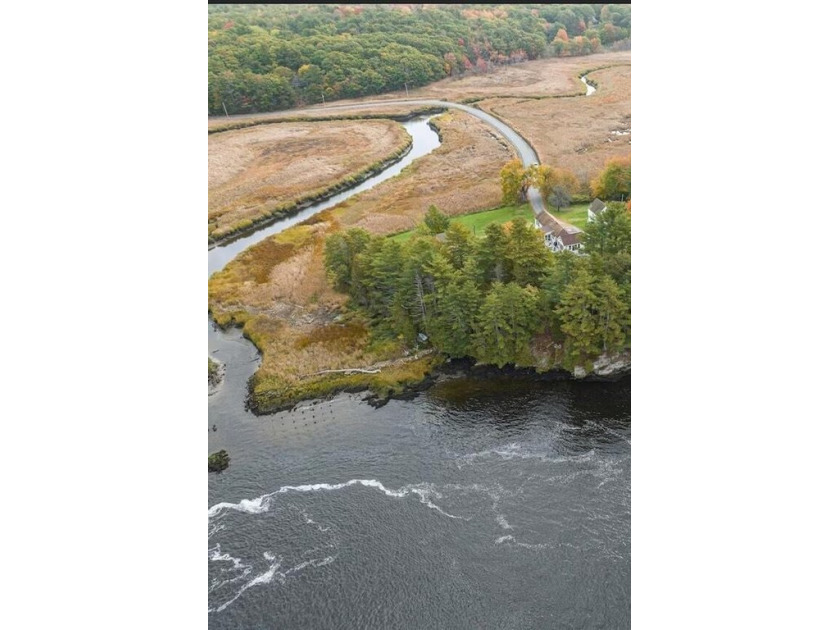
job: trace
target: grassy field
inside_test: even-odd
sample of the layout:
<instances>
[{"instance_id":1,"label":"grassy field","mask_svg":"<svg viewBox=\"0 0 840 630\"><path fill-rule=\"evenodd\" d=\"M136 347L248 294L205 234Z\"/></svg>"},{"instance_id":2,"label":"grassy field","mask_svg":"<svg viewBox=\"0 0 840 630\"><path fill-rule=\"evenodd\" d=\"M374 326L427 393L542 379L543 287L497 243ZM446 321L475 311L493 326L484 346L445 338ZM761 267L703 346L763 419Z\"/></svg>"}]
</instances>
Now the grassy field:
<instances>
[{"instance_id":1,"label":"grassy field","mask_svg":"<svg viewBox=\"0 0 840 630\"><path fill-rule=\"evenodd\" d=\"M588 218L588 211L589 203L582 204L574 204L566 208L562 208L558 210L553 208L549 208L549 212L558 219L571 224L585 231Z\"/></svg>"},{"instance_id":2,"label":"grassy field","mask_svg":"<svg viewBox=\"0 0 840 630\"><path fill-rule=\"evenodd\" d=\"M520 216L530 220L533 218L533 212L528 203L515 206L507 206L489 210L453 217L451 222L462 224L469 228L475 235L483 235L486 228L491 222L504 223ZM395 241L403 242L408 240L414 232L413 230L397 234L392 237Z\"/></svg>"},{"instance_id":3,"label":"grassy field","mask_svg":"<svg viewBox=\"0 0 840 630\"><path fill-rule=\"evenodd\" d=\"M397 122L386 120L365 121L297 122L264 125L243 129L211 134L208 138L208 230L211 237L218 238L242 228L284 206L291 206L304 196L354 177L408 145L411 137Z\"/></svg>"},{"instance_id":4,"label":"grassy field","mask_svg":"<svg viewBox=\"0 0 840 630\"><path fill-rule=\"evenodd\" d=\"M625 65L594 71L588 76L598 84L596 93L588 97L529 100L507 99L498 98L480 101L477 106L507 122L529 141L537 152L542 163L570 170L584 183L588 183L603 167L606 160L613 157L631 155L630 134L620 135L611 132L629 130L631 126L630 65Z\"/></svg>"},{"instance_id":5,"label":"grassy field","mask_svg":"<svg viewBox=\"0 0 840 630\"><path fill-rule=\"evenodd\" d=\"M534 214L528 203L515 206L506 206L489 210L453 217L451 222L466 225L476 236L481 236L490 223L505 223L516 217L523 217L530 221L533 220ZM559 210L550 209L551 214L560 219L584 230L587 221L589 203L577 204ZM396 241L401 242L408 241L415 230L399 233L391 237Z\"/></svg>"}]
</instances>

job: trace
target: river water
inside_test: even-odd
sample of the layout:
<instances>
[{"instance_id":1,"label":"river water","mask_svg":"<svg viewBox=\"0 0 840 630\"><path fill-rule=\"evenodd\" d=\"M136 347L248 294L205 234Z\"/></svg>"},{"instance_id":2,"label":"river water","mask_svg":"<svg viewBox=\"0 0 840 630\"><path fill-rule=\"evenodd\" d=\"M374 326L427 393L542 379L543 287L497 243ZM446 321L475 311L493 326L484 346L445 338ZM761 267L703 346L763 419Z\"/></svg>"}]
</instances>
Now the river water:
<instances>
[{"instance_id":1,"label":"river water","mask_svg":"<svg viewBox=\"0 0 840 630\"><path fill-rule=\"evenodd\" d=\"M383 181L396 175L416 159L429 153L440 145L440 140L436 132L429 127L428 122L434 116L428 116L401 123L412 138L412 146L409 152L400 160L376 175L345 191L295 214L279 220L246 236L241 237L225 245L212 248L208 253L208 270L210 274L221 269L239 253L270 235L284 230L359 193L372 188Z\"/></svg>"},{"instance_id":2,"label":"river water","mask_svg":"<svg viewBox=\"0 0 840 630\"><path fill-rule=\"evenodd\" d=\"M394 400L377 409L363 401L364 394L344 394L320 403L303 403L291 411L256 417L245 410L246 382L258 364L258 351L235 330L219 331L209 325L209 352L226 364L225 380L209 401L209 452L225 448L232 458L229 470L208 476L208 625L218 628L630 628L630 378L614 383L546 382L511 378L481 379L452 376L410 400Z\"/></svg>"}]
</instances>

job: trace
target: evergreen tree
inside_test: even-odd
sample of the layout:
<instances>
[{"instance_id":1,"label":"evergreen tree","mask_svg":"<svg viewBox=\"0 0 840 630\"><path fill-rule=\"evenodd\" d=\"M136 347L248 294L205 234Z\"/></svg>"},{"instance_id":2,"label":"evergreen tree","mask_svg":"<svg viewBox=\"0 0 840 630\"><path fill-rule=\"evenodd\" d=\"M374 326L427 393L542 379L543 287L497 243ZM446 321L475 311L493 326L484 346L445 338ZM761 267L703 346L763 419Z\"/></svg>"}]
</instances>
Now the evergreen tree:
<instances>
[{"instance_id":1,"label":"evergreen tree","mask_svg":"<svg viewBox=\"0 0 840 630\"><path fill-rule=\"evenodd\" d=\"M434 235L445 232L449 226L451 220L434 205L430 205L424 217L424 223L429 229L431 234Z\"/></svg>"},{"instance_id":2,"label":"evergreen tree","mask_svg":"<svg viewBox=\"0 0 840 630\"><path fill-rule=\"evenodd\" d=\"M476 245L476 239L467 227L460 223L452 223L446 231L446 237L445 246L449 260L456 269L463 269L468 260L473 256Z\"/></svg>"},{"instance_id":3,"label":"evergreen tree","mask_svg":"<svg viewBox=\"0 0 840 630\"><path fill-rule=\"evenodd\" d=\"M396 298L398 308L402 309L404 315L414 326L417 331L427 332L434 291L434 280L427 271L430 262L435 254L439 252L440 244L432 237L415 237L408 243L403 255L403 265Z\"/></svg>"},{"instance_id":4,"label":"evergreen tree","mask_svg":"<svg viewBox=\"0 0 840 630\"><path fill-rule=\"evenodd\" d=\"M353 279L357 256L366 249L371 239L371 235L365 230L358 228L351 228L345 232L330 235L326 238L324 252L326 272L333 286L338 292L349 293L354 285Z\"/></svg>"},{"instance_id":5,"label":"evergreen tree","mask_svg":"<svg viewBox=\"0 0 840 630\"><path fill-rule=\"evenodd\" d=\"M503 228L498 223L492 223L486 227L483 240L478 243L476 254L476 281L483 286L488 286L492 281L505 282L510 278L510 268L506 256L509 238Z\"/></svg>"},{"instance_id":6,"label":"evergreen tree","mask_svg":"<svg viewBox=\"0 0 840 630\"><path fill-rule=\"evenodd\" d=\"M596 308L596 293L592 290L593 278L585 267L579 270L572 282L567 285L563 292L561 303L556 309L564 336L566 367L571 368L597 355L599 351L597 333L599 318Z\"/></svg>"},{"instance_id":7,"label":"evergreen tree","mask_svg":"<svg viewBox=\"0 0 840 630\"><path fill-rule=\"evenodd\" d=\"M364 287L364 299L370 313L375 317L386 318L391 314L402 273L402 247L399 242L381 237L375 237L365 251L359 255L359 267L362 276L359 280Z\"/></svg>"},{"instance_id":8,"label":"evergreen tree","mask_svg":"<svg viewBox=\"0 0 840 630\"><path fill-rule=\"evenodd\" d=\"M521 287L514 283L503 284L498 282L493 284L478 313L474 338L474 354L480 361L494 364L500 367L510 363L528 364L531 360L528 349L531 338L539 327L538 309L539 291L534 286Z\"/></svg>"},{"instance_id":9,"label":"evergreen tree","mask_svg":"<svg viewBox=\"0 0 840 630\"><path fill-rule=\"evenodd\" d=\"M560 320L555 310L562 300L562 293L571 281L578 269L585 262L581 257L567 250L563 250L554 256L554 262L549 273L544 280L541 293L541 309L544 320L551 325L555 338L559 338L561 334Z\"/></svg>"},{"instance_id":10,"label":"evergreen tree","mask_svg":"<svg viewBox=\"0 0 840 630\"><path fill-rule=\"evenodd\" d=\"M607 275L594 277L586 266L581 266L572 281L563 292L562 301L556 310L561 322L566 353L566 365L570 368L592 360L602 353L611 353L622 349L629 330L629 308L622 298L622 293L615 281Z\"/></svg>"},{"instance_id":11,"label":"evergreen tree","mask_svg":"<svg viewBox=\"0 0 840 630\"><path fill-rule=\"evenodd\" d=\"M631 248L631 231L630 214L624 203L609 202L604 210L597 215L594 221L589 223L582 239L586 253L608 256L623 252L629 255Z\"/></svg>"},{"instance_id":12,"label":"evergreen tree","mask_svg":"<svg viewBox=\"0 0 840 630\"><path fill-rule=\"evenodd\" d=\"M521 217L516 217L511 223L505 250L505 256L510 273L510 279L522 286L531 285L539 287L550 269L552 260L551 252L544 245L542 234L531 226L527 220Z\"/></svg>"}]
</instances>

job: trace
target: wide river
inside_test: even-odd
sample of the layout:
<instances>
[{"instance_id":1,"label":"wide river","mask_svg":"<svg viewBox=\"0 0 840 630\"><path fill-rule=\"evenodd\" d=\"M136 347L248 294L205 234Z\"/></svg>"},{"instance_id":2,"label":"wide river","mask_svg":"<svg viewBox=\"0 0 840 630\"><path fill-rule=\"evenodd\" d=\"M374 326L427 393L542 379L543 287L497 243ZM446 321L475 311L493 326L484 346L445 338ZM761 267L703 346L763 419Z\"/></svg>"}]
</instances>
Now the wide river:
<instances>
[{"instance_id":1,"label":"wide river","mask_svg":"<svg viewBox=\"0 0 840 630\"><path fill-rule=\"evenodd\" d=\"M258 364L258 351L235 330L224 332L209 328L210 353L227 365L222 388L209 398L209 452L225 448L232 457L229 470L209 475L208 550L209 628L630 628L630 378L614 383L547 382L512 378L480 379L452 376L410 400L372 407L358 394L344 394L326 402L301 404L294 410L257 418L245 410L246 382ZM221 262L219 248L211 251L211 269Z\"/></svg>"}]
</instances>

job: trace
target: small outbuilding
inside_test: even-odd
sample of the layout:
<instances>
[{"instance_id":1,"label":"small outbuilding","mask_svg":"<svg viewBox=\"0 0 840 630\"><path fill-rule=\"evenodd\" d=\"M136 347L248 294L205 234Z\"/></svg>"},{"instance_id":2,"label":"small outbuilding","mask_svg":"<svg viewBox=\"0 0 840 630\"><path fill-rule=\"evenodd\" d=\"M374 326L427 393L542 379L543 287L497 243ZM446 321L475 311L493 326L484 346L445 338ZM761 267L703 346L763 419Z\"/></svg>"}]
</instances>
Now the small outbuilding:
<instances>
[{"instance_id":1,"label":"small outbuilding","mask_svg":"<svg viewBox=\"0 0 840 630\"><path fill-rule=\"evenodd\" d=\"M605 203L596 197L591 203L588 209L588 222L592 222L606 207Z\"/></svg>"}]
</instances>

